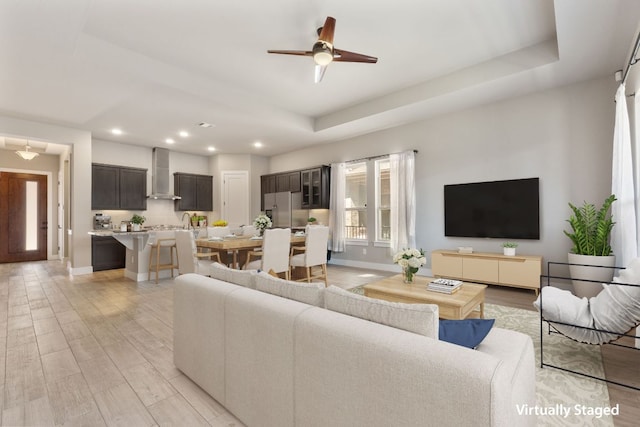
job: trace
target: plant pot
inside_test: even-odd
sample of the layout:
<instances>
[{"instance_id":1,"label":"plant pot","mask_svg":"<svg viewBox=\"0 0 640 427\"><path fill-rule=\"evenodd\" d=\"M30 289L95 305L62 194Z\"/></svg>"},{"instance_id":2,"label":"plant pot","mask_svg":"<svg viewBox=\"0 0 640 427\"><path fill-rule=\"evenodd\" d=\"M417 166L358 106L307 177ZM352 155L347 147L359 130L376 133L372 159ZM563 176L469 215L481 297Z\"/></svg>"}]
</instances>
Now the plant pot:
<instances>
[{"instance_id":1,"label":"plant pot","mask_svg":"<svg viewBox=\"0 0 640 427\"><path fill-rule=\"evenodd\" d=\"M132 226L132 231L140 231L141 229L141 224L137 224L133 223Z\"/></svg>"},{"instance_id":2,"label":"plant pot","mask_svg":"<svg viewBox=\"0 0 640 427\"><path fill-rule=\"evenodd\" d=\"M503 254L506 256L515 256L516 254L516 248L514 247L504 247L503 250Z\"/></svg>"},{"instance_id":3,"label":"plant pot","mask_svg":"<svg viewBox=\"0 0 640 427\"><path fill-rule=\"evenodd\" d=\"M614 272L614 268L597 268L597 266L613 267L615 264L615 256L601 256L581 255L569 253L568 258L570 264L581 264L579 265L569 265L570 274L575 295L581 298L583 297L590 298L597 295L603 290L602 282L611 282ZM577 279L593 280L598 282L589 282Z\"/></svg>"}]
</instances>

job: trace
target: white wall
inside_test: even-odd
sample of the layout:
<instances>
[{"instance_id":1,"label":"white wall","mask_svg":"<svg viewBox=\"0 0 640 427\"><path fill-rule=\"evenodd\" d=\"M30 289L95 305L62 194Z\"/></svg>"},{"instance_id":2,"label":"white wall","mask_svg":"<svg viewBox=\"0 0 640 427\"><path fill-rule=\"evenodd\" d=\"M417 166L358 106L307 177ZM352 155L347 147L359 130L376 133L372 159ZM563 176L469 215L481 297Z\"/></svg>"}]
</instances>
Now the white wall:
<instances>
[{"instance_id":1,"label":"white wall","mask_svg":"<svg viewBox=\"0 0 640 427\"><path fill-rule=\"evenodd\" d=\"M214 219L221 219L222 193L222 171L249 171L249 185L250 197L249 216L251 220L257 216L260 212L260 176L269 173L269 159L261 156L247 154L245 155L230 155L221 154L210 157L209 164L211 172L214 176Z\"/></svg>"},{"instance_id":2,"label":"white wall","mask_svg":"<svg viewBox=\"0 0 640 427\"><path fill-rule=\"evenodd\" d=\"M72 150L70 163L71 175L71 187L73 194L72 200L69 207L70 225L68 232L70 233L69 256L70 270L72 274L90 273L92 269L91 264L91 241L88 232L92 227L90 215L90 197L86 196L91 194L91 134L86 131L54 125L4 116L0 116L0 133L4 135L25 138L29 138L71 146Z\"/></svg>"},{"instance_id":3,"label":"white wall","mask_svg":"<svg viewBox=\"0 0 640 427\"><path fill-rule=\"evenodd\" d=\"M417 216L417 245L428 251L441 248L452 249L458 246L471 246L477 251L501 252L502 239L448 238L444 236L443 186L447 184L533 177L540 177L540 201L541 235L538 241L519 240L518 253L542 255L546 261L566 261L566 254L570 248L570 241L563 233L570 212L567 203L581 204L585 200L600 204L610 192L615 81L608 77L532 94L459 112L334 143L321 145L271 158L270 173L413 149L419 150L416 160ZM353 265L391 264L388 249L369 246L366 256L362 254L362 247L351 247L345 254L333 254L334 260Z\"/></svg>"}]
</instances>

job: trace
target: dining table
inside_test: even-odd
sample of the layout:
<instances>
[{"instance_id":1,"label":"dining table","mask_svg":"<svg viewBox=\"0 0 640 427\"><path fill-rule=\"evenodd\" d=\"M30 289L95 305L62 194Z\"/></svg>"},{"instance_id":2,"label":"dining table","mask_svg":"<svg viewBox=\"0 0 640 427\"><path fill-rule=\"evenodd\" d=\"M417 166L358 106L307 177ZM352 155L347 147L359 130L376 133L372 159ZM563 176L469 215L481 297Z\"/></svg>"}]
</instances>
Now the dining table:
<instances>
[{"instance_id":1,"label":"dining table","mask_svg":"<svg viewBox=\"0 0 640 427\"><path fill-rule=\"evenodd\" d=\"M239 254L244 251L248 251L262 246L262 238L254 236L239 236L232 235L219 238L199 238L195 240L197 248L206 248L210 250L221 252L231 252L233 259L231 266L234 268L239 268L238 263ZM291 246L297 246L304 245L306 236L304 234L292 233L291 236Z\"/></svg>"}]
</instances>

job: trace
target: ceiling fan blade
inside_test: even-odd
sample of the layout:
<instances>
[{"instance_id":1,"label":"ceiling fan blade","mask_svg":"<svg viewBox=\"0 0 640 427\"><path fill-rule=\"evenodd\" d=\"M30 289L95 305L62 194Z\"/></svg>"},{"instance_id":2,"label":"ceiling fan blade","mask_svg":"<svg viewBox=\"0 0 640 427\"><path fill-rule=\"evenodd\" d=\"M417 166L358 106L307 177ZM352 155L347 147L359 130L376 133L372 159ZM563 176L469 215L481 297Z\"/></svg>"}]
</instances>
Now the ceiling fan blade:
<instances>
[{"instance_id":1,"label":"ceiling fan blade","mask_svg":"<svg viewBox=\"0 0 640 427\"><path fill-rule=\"evenodd\" d=\"M268 53L277 54L295 55L302 56L313 56L313 52L309 51L291 50L268 50Z\"/></svg>"},{"instance_id":2,"label":"ceiling fan blade","mask_svg":"<svg viewBox=\"0 0 640 427\"><path fill-rule=\"evenodd\" d=\"M373 63L377 63L378 58L366 55L334 48L334 61L343 62L350 62Z\"/></svg>"},{"instance_id":3,"label":"ceiling fan blade","mask_svg":"<svg viewBox=\"0 0 640 427\"><path fill-rule=\"evenodd\" d=\"M333 45L334 34L336 21L335 18L328 16L326 19L319 36L318 40Z\"/></svg>"},{"instance_id":4,"label":"ceiling fan blade","mask_svg":"<svg viewBox=\"0 0 640 427\"><path fill-rule=\"evenodd\" d=\"M326 70L327 66L317 65L315 67L315 83L317 83L321 82Z\"/></svg>"}]
</instances>

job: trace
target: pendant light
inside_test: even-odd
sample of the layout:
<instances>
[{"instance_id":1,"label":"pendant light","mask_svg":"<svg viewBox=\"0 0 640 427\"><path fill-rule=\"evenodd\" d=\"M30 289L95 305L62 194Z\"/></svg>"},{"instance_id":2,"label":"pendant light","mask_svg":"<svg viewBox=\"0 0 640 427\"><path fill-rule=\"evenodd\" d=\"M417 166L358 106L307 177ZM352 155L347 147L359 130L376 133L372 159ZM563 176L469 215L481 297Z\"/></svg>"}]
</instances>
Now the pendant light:
<instances>
[{"instance_id":1,"label":"pendant light","mask_svg":"<svg viewBox=\"0 0 640 427\"><path fill-rule=\"evenodd\" d=\"M40 155L36 152L34 152L30 151L30 147L28 139L27 141L27 145L26 145L24 150L20 150L16 151L16 154L25 160L31 160Z\"/></svg>"}]
</instances>

